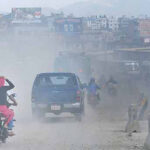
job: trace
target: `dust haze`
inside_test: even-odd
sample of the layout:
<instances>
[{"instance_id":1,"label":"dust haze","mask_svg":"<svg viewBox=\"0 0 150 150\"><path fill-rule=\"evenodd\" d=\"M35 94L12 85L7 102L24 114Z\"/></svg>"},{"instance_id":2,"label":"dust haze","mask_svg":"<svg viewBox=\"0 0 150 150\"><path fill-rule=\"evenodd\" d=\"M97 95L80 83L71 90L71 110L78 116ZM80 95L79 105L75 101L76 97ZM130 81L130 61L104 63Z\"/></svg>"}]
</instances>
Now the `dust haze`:
<instances>
[{"instance_id":1,"label":"dust haze","mask_svg":"<svg viewBox=\"0 0 150 150\"><path fill-rule=\"evenodd\" d=\"M57 150L132 150L143 149L144 141L148 131L147 124L147 116L149 112L149 106L146 111L143 120L140 122L142 131L141 133L137 133L130 137L124 132L126 123L128 119L128 107L132 104L138 104L139 96L142 91L149 99L149 85L146 85L144 75L139 70L143 63L143 58L139 58L131 59L130 54L125 54L126 58L121 57L122 53L121 48L132 48L135 46L129 44L123 43L116 44L115 47L112 42L102 39L107 36L114 37L109 33L97 32L102 36L100 43L97 33L91 33L96 34L92 39L90 36L91 30L89 33L83 32L82 38L71 38L67 34L66 39L60 34L52 32L46 35L44 31L37 34L30 34L26 33L14 34L5 33L0 39L0 51L1 57L0 62L1 74L14 83L15 89L11 90L17 94L18 107L14 107L16 120L14 131L16 135L8 140L5 144L0 143L0 148L4 150L14 150L18 149L23 150L50 150L48 149ZM73 115L68 114L56 115L49 114L42 120L35 120L32 116L32 110L31 95L33 83L37 74L49 72L55 72L59 71L77 73L82 83L88 84L91 78L95 78L97 83L100 87L100 103L93 109L87 102L87 92L85 89L85 113L81 122L74 119ZM112 75L115 81L117 81L116 90L114 95L109 94L106 84ZM57 58L62 58L61 63L57 63ZM74 16L70 15L68 18Z\"/></svg>"},{"instance_id":2,"label":"dust haze","mask_svg":"<svg viewBox=\"0 0 150 150\"><path fill-rule=\"evenodd\" d=\"M1 74L4 75L14 83L16 87L14 91L17 93L17 99L19 106L15 108L17 123L16 121L15 129L17 134L15 138L9 139L7 145L0 145L3 150L14 150L19 149L23 150L30 149L34 150L49 149L49 148L58 150L61 149L65 150L76 149L89 149L98 150L102 148L107 149L113 150L120 149L123 144L124 149L132 148L133 143L138 143L140 139L139 135L135 138L138 139L131 143L129 139L124 137L124 133L119 131L124 129L124 125L127 118L127 111L128 107L131 103L136 102L136 93L131 93L124 87L118 92L120 93L117 98L112 98L107 95L105 91L101 90L101 103L95 111L86 105L86 115L82 123L78 123L71 118L64 117L46 121L41 123L36 121L32 121L31 104L31 91L33 82L37 74L43 72L52 72L53 70L54 61L59 51L65 50L62 44L58 45L56 39L43 39L41 36L32 38L24 36L17 37L12 37L1 43ZM91 75L92 78L95 74L98 80L101 74L100 65L94 65L96 71ZM108 80L110 73L105 72ZM123 138L122 144L120 144L120 138ZM127 146L126 147L126 143L130 143L132 145Z\"/></svg>"}]
</instances>

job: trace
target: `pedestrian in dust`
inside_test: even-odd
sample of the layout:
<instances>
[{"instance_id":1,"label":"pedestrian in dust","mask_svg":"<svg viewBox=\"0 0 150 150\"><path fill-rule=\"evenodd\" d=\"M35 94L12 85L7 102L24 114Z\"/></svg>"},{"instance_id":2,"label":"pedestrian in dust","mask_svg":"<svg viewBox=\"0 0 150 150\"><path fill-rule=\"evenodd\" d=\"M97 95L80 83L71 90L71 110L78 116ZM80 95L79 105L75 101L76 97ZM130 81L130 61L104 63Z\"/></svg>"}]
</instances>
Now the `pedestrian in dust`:
<instances>
[{"instance_id":1,"label":"pedestrian in dust","mask_svg":"<svg viewBox=\"0 0 150 150\"><path fill-rule=\"evenodd\" d=\"M138 120L143 120L144 118L144 114L148 106L148 98L146 97L144 93L141 93L139 97L138 105L139 107L139 111Z\"/></svg>"}]
</instances>

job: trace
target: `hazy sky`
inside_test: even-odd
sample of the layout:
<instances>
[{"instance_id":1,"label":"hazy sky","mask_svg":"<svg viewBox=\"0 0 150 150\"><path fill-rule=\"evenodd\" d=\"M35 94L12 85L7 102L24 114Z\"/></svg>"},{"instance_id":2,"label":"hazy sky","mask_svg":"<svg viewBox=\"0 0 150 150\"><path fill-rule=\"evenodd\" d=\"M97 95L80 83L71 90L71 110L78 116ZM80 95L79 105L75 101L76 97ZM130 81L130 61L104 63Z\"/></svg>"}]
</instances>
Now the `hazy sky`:
<instances>
[{"instance_id":1,"label":"hazy sky","mask_svg":"<svg viewBox=\"0 0 150 150\"><path fill-rule=\"evenodd\" d=\"M43 7L47 7L56 8L54 9L62 7L69 4L80 1L87 1L85 0L0 0L0 12L5 11L10 11L12 7L40 7L38 6Z\"/></svg>"}]
</instances>

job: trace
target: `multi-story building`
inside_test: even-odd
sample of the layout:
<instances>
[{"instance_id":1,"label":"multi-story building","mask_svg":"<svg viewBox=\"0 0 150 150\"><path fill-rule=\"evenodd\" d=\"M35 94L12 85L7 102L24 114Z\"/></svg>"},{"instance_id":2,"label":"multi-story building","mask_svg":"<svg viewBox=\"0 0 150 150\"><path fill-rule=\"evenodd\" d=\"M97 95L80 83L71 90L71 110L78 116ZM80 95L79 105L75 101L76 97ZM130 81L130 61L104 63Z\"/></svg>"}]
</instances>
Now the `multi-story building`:
<instances>
[{"instance_id":1,"label":"multi-story building","mask_svg":"<svg viewBox=\"0 0 150 150\"><path fill-rule=\"evenodd\" d=\"M125 17L125 16L118 18L119 28L119 30L126 30L128 27L129 26L130 18Z\"/></svg>"},{"instance_id":2,"label":"multi-story building","mask_svg":"<svg viewBox=\"0 0 150 150\"><path fill-rule=\"evenodd\" d=\"M56 19L54 25L55 23L55 31L61 33L65 33L63 34L68 33L81 33L83 31L82 26L82 18L58 18L60 19Z\"/></svg>"},{"instance_id":3,"label":"multi-story building","mask_svg":"<svg viewBox=\"0 0 150 150\"><path fill-rule=\"evenodd\" d=\"M140 19L139 22L139 28L140 36L145 38L150 37L150 19Z\"/></svg>"},{"instance_id":4,"label":"multi-story building","mask_svg":"<svg viewBox=\"0 0 150 150\"><path fill-rule=\"evenodd\" d=\"M55 27L55 31L57 35L57 36L61 37L61 38L64 43L65 48L69 48L70 49L74 48L81 47L81 42L80 37L83 31L83 20L82 18L66 17L67 18L62 18L56 19L54 23Z\"/></svg>"},{"instance_id":5,"label":"multi-story building","mask_svg":"<svg viewBox=\"0 0 150 150\"><path fill-rule=\"evenodd\" d=\"M101 25L102 29L107 29L108 27L108 18L105 16L100 16L101 21Z\"/></svg>"},{"instance_id":6,"label":"multi-story building","mask_svg":"<svg viewBox=\"0 0 150 150\"><path fill-rule=\"evenodd\" d=\"M145 45L146 44L150 44L150 18L147 18L143 19L139 19L139 27L138 27L140 35L144 40Z\"/></svg>"},{"instance_id":7,"label":"multi-story building","mask_svg":"<svg viewBox=\"0 0 150 150\"><path fill-rule=\"evenodd\" d=\"M55 20L59 19L63 19L64 18L64 14L62 12L60 13L51 13L51 15L49 16L45 16L45 20L47 21L49 30L51 32L55 32Z\"/></svg>"},{"instance_id":8,"label":"multi-story building","mask_svg":"<svg viewBox=\"0 0 150 150\"><path fill-rule=\"evenodd\" d=\"M97 31L106 30L108 27L108 21L106 16L93 16L86 18L87 25L87 29L93 31Z\"/></svg>"},{"instance_id":9,"label":"multi-story building","mask_svg":"<svg viewBox=\"0 0 150 150\"><path fill-rule=\"evenodd\" d=\"M108 28L112 31L118 31L119 27L119 24L118 19L114 17L110 17L109 19L108 17Z\"/></svg>"},{"instance_id":10,"label":"multi-story building","mask_svg":"<svg viewBox=\"0 0 150 150\"><path fill-rule=\"evenodd\" d=\"M141 42L141 41L138 28L138 19L133 17L131 18L129 18L124 16L122 17L121 17L118 19L119 23L118 38L119 42L116 44L119 44L122 48L122 46L125 47L131 47L140 46Z\"/></svg>"}]
</instances>

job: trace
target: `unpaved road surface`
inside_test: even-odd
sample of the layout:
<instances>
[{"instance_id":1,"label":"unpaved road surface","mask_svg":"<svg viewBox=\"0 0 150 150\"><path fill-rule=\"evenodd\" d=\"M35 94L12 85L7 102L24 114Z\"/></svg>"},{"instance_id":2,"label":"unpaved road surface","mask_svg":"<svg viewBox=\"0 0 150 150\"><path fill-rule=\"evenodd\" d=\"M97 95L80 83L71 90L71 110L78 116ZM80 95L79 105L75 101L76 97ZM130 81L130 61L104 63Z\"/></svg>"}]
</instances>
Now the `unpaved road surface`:
<instances>
[{"instance_id":1,"label":"unpaved road surface","mask_svg":"<svg viewBox=\"0 0 150 150\"><path fill-rule=\"evenodd\" d=\"M146 122L141 122L142 128L142 133L135 133L132 137L128 137L126 133L123 131L125 127L126 121L123 119L110 119L110 117L106 112L107 108L105 105L105 109L102 104L97 111L93 111L92 109L88 108L88 113L86 109L86 114L82 122L76 121L72 116L51 118L44 119L46 120L42 122L32 121L26 121L22 122L18 120L16 124L16 136L12 138L9 138L6 144L1 144L0 149L5 150L142 150L142 148L147 132L145 129L147 129Z\"/></svg>"}]
</instances>

